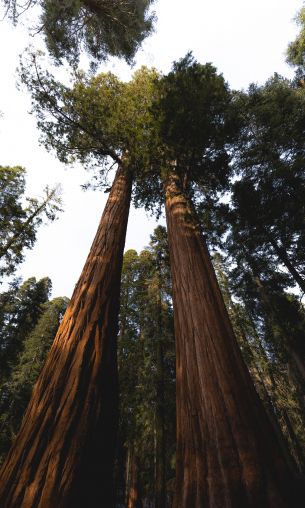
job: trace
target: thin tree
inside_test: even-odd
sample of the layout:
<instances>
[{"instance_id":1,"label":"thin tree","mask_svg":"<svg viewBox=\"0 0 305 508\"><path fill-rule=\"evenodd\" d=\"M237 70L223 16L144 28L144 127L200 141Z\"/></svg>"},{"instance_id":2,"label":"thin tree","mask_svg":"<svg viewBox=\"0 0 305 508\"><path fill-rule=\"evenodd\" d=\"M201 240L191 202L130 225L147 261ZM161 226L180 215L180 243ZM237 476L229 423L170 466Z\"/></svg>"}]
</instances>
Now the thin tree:
<instances>
[{"instance_id":1,"label":"thin tree","mask_svg":"<svg viewBox=\"0 0 305 508\"><path fill-rule=\"evenodd\" d=\"M24 250L28 248L32 248L36 240L37 229L42 222L44 218L51 221L55 220L58 213L61 211L60 189L59 185L51 189L46 187L43 199L31 198L25 197L26 171L20 167L7 167L0 166L0 277L4 275L11 275L24 258Z\"/></svg>"}]
</instances>

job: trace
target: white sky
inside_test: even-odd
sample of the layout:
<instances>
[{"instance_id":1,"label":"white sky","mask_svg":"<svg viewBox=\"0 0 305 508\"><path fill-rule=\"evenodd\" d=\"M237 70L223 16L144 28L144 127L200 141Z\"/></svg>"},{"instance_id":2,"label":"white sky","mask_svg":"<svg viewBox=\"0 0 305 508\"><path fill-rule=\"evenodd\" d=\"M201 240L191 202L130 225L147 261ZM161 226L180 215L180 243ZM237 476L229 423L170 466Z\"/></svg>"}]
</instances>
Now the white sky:
<instances>
[{"instance_id":1,"label":"white sky","mask_svg":"<svg viewBox=\"0 0 305 508\"><path fill-rule=\"evenodd\" d=\"M6 20L0 23L0 110L4 114L0 121L0 165L22 165L27 169L28 195L39 195L45 185L60 182L63 188L64 211L56 222L40 228L34 249L28 253L17 274L24 278L49 276L53 283L53 296L65 295L70 296L81 271L95 233L107 196L101 192L81 191L80 184L86 182L89 176L80 167L66 168L43 148L39 146L35 118L29 115L30 99L26 92L17 91L15 70L18 64L18 56L31 41L24 27L13 28ZM285 63L285 52L288 42L294 39L297 31L293 18L302 5L302 0L187 0L159 0L154 7L158 18L154 35L147 40L138 54L135 68L143 64L155 67L165 73L169 71L172 62L184 56L191 49L196 59L202 63L212 62L233 88L246 88L250 82L262 83L275 72L291 77L293 72ZM156 224L154 220L148 218L143 210L131 210L126 245L126 249L133 248L139 250L149 243L149 236ZM113 61L107 64L107 68L120 75L121 79L128 79L132 72L125 63Z\"/></svg>"}]
</instances>

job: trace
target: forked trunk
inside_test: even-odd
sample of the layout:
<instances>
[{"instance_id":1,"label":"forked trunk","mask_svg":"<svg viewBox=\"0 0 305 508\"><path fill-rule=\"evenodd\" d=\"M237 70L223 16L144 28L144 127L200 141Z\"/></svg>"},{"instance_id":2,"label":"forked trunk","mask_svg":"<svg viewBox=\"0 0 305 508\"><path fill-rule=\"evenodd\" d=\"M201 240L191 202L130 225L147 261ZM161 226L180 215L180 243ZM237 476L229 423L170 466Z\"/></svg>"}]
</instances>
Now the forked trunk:
<instances>
[{"instance_id":1,"label":"forked trunk","mask_svg":"<svg viewBox=\"0 0 305 508\"><path fill-rule=\"evenodd\" d=\"M121 270L131 191L131 175L121 165L116 176L93 244L85 265L34 391L19 433L1 471L0 504L1 508L80 508L111 507L113 502L112 481L112 470L117 417L117 371L116 342Z\"/></svg>"},{"instance_id":2,"label":"forked trunk","mask_svg":"<svg viewBox=\"0 0 305 508\"><path fill-rule=\"evenodd\" d=\"M277 441L241 356L223 301L204 240L196 222L191 208L182 192L179 178L174 172L165 183L166 209L172 275L177 364L177 440L175 508L291 508L297 505L297 500L292 498L296 492L292 487L293 477L283 458Z\"/></svg>"}]
</instances>

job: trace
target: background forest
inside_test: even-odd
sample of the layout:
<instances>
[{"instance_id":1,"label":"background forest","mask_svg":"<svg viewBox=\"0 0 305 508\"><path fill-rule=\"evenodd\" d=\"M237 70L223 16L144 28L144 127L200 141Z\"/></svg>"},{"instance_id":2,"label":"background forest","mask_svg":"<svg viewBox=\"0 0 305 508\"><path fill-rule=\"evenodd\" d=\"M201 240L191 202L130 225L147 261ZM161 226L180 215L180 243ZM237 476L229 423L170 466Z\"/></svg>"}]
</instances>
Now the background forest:
<instances>
[{"instance_id":1,"label":"background forest","mask_svg":"<svg viewBox=\"0 0 305 508\"><path fill-rule=\"evenodd\" d=\"M141 8L132 10L133 1L109 3L109 11L103 12L98 1L66 2L63 13L57 2L30 1L26 8L41 9L38 19L49 57L58 65L71 65L71 77L63 78L33 46L22 55L18 70L18 85L31 96L31 111L37 121L41 144L69 167L69 178L73 179L73 164L90 172L85 187L108 198L96 237L72 297L52 297L52 283L49 276L24 278L17 275L28 250L35 248L39 228L60 219L65 206L60 185L47 185L40 198L28 197L26 186L27 171L21 166L0 166L0 276L3 289L0 295L0 456L5 480L0 495L8 507L33 506L48 507L43 489L31 504L20 505L23 486L13 494L8 473L17 470L27 454L38 475L44 459L33 438L15 440L21 426L26 429L40 404L50 408L37 423L42 437L55 432L50 419L60 405L60 393L71 393L71 404L63 418L69 432L85 451L83 458L88 473L78 463L75 443L64 467L62 457L56 465L58 476L72 470L70 486L64 475L60 489L70 497L59 499L60 506L94 506L137 508L185 508L216 507L226 499L229 507L251 508L258 499L269 508L280 499L283 507L302 507L305 469L305 226L304 220L305 186L304 159L305 102L304 69L305 41L304 7L297 16L299 33L287 48L287 61L293 70L290 79L275 73L262 84L251 83L246 90L234 89L212 64L199 62L191 52L179 56L166 73L151 66L140 66L127 81L98 66L110 55L123 58L130 64L145 38L158 26L149 2L140 2ZM181 464L192 464L186 449L202 450L204 445L209 458L215 452L200 440L216 424L222 472L227 475L227 452L221 433L225 425L217 415L217 388L206 388L212 399L200 401L201 383L199 353L194 352L200 319L199 302L206 308L208 340L222 334L230 345L234 335L264 410L252 395L253 418L261 414L269 436L287 469L285 476L290 487L278 487L280 475L276 470L271 482L266 470L273 452L260 449L261 473L274 498L261 490L257 496L225 487L222 494L216 480L210 480L208 495L187 479ZM240 414L245 410L247 375L239 374L238 353L222 345L211 362L210 381L225 395L227 357L240 392ZM153 214L156 220L145 248L123 250L130 203ZM17 25L24 15L15 1L3 0L6 15ZM85 349L59 353L62 344L86 336ZM181 240L178 216L184 213L186 229L183 237L205 238L194 246ZM205 432L194 422L204 404L210 404ZM204 241L207 245L226 309L219 300ZM80 441L90 426L90 419L96 423L91 431L97 450L92 454L92 443ZM88 497L76 497L75 485L83 475ZM98 499L94 487L101 475L108 486ZM102 345L101 364L105 374L94 377L99 354L98 336ZM207 304L197 281L202 279L211 287ZM188 365L185 386L179 373L184 361ZM99 259L107 260L108 266L98 273L96 266ZM70 375L76 367L80 373L77 388ZM85 52L88 72L78 69ZM190 323L189 336L195 340L188 345L183 338ZM167 227L157 223L166 209ZM238 426L229 428L239 436L245 431ZM232 410L224 401L228 422ZM101 410L112 416L109 420L99 416ZM235 333L228 331L227 313ZM16 483L31 483L20 476ZM209 306L219 309L216 318ZM15 441L14 455L8 452Z\"/></svg>"}]
</instances>

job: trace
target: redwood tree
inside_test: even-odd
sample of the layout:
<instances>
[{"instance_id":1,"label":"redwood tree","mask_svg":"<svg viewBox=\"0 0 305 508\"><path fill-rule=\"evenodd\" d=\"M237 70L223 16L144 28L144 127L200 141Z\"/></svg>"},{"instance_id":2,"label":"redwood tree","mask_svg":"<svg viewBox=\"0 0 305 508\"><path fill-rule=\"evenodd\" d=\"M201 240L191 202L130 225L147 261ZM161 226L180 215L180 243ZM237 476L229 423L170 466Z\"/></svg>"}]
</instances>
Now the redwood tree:
<instances>
[{"instance_id":1,"label":"redwood tree","mask_svg":"<svg viewBox=\"0 0 305 508\"><path fill-rule=\"evenodd\" d=\"M172 174L165 184L166 208L172 272L177 362L177 412L176 507L229 506L258 507L287 507L296 506L292 490L292 475L283 458L282 453L242 359L222 298L204 240L185 196L182 191L178 175Z\"/></svg>"},{"instance_id":2,"label":"redwood tree","mask_svg":"<svg viewBox=\"0 0 305 508\"><path fill-rule=\"evenodd\" d=\"M145 158L146 140L150 127L147 107L151 99L152 82L156 73L143 70L138 72L130 83L122 83L110 73L87 80L81 75L71 90L57 83L49 74L41 75L35 60L33 68L23 69L23 78L31 90L46 146L55 148L60 159L65 161L77 158L82 162L103 165L97 177L105 177L110 164L117 163L118 169L98 230L86 263L33 394L20 431L1 471L0 505L12 508L34 506L43 508L76 506L113 506L112 481L112 467L117 419L117 374L116 351L117 322L122 260L131 194L132 174Z\"/></svg>"},{"instance_id":3,"label":"redwood tree","mask_svg":"<svg viewBox=\"0 0 305 508\"><path fill-rule=\"evenodd\" d=\"M200 66L189 56L175 64L172 72L164 78L161 99L158 107L162 112L161 132L169 154L168 170L164 172L164 184L173 287L177 364L177 447L175 508L225 507L297 507L296 489L292 489L294 479L283 457L275 435L261 404L239 350L216 279L204 240L196 219L191 199L195 194L197 184L210 195L225 185L229 169L225 146L230 140L234 126L230 116L230 97L223 79L211 65Z\"/></svg>"},{"instance_id":4,"label":"redwood tree","mask_svg":"<svg viewBox=\"0 0 305 508\"><path fill-rule=\"evenodd\" d=\"M117 388L116 343L121 268L127 223L131 189L130 173L122 165L115 179L91 250L42 372L36 385L17 438L3 466L0 498L2 507L44 507L91 506L112 505L112 471L111 464L113 459L117 410Z\"/></svg>"}]
</instances>

